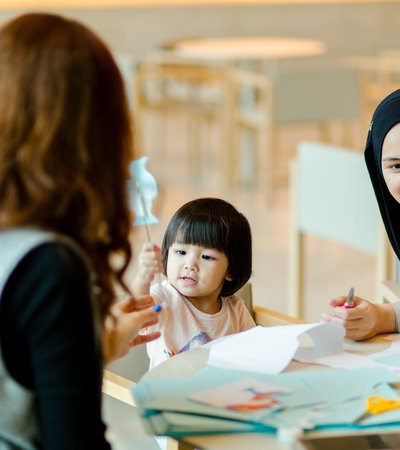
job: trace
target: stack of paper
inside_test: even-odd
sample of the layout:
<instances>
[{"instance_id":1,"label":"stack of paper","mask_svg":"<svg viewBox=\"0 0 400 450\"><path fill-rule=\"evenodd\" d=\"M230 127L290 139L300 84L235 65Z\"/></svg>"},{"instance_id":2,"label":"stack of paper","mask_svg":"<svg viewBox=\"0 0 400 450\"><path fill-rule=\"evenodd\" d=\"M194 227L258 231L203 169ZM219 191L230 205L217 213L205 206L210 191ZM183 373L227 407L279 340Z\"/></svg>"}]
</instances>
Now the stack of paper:
<instances>
[{"instance_id":1,"label":"stack of paper","mask_svg":"<svg viewBox=\"0 0 400 450\"><path fill-rule=\"evenodd\" d=\"M365 427L379 425L400 425L400 408L370 417L359 423L355 423L365 410L368 397L376 395L392 399L398 397L397 391L391 387L391 383L399 382L399 376L385 365L363 356L363 368L297 371L280 373L294 357L314 362L332 357L340 367L351 367L351 355L345 355L343 348L343 328L334 324L300 324L266 329L261 327L212 343L208 363L193 373L180 374L170 370L156 372L157 376L151 373L133 388L133 395L150 434L176 436L206 433L246 432L253 431L272 432L285 427L295 427L307 430L340 427ZM299 347L298 337L306 332L313 344L304 348ZM171 360L165 363L171 369L175 361Z\"/></svg>"},{"instance_id":2,"label":"stack of paper","mask_svg":"<svg viewBox=\"0 0 400 450\"><path fill-rule=\"evenodd\" d=\"M294 426L304 429L329 428L340 426L358 426L362 427L381 424L400 424L400 409L373 416L357 425L352 423L365 411L367 397L377 394L386 398L397 398L397 393L389 384L398 381L398 377L385 369L375 368L343 370L309 371L292 372L275 375L267 375L251 372L242 372L206 366L193 375L182 377L144 380L133 388L133 393L140 412L150 433L155 434L175 436L206 433L249 431L264 431L273 432L281 427Z\"/></svg>"},{"instance_id":3,"label":"stack of paper","mask_svg":"<svg viewBox=\"0 0 400 450\"><path fill-rule=\"evenodd\" d=\"M378 395L388 398L397 398L397 393L389 384L398 381L398 377L384 369L360 369L293 372L275 375L264 375L251 372L242 372L206 366L191 376L173 378L144 380L133 388L133 393L140 412L150 433L173 436L217 432L257 431L272 432L282 427L295 426L305 429L326 428L341 426L366 426L386 424L400 424L400 409L373 416L357 425L352 423L363 413L366 406L366 400L369 396Z\"/></svg>"}]
</instances>

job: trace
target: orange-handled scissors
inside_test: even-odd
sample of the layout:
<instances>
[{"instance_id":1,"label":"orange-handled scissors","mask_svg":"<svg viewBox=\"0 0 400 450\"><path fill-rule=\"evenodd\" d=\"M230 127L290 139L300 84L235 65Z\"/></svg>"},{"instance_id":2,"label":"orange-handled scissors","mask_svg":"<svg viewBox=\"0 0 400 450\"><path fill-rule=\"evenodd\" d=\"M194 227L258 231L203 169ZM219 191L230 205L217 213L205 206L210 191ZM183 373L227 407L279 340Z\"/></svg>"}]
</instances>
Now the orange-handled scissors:
<instances>
[{"instance_id":1,"label":"orange-handled scissors","mask_svg":"<svg viewBox=\"0 0 400 450\"><path fill-rule=\"evenodd\" d=\"M367 398L367 406L365 412L354 421L354 423L358 423L373 415L379 414L388 411L396 409L400 409L400 399L388 399L378 396L372 396Z\"/></svg>"}]
</instances>

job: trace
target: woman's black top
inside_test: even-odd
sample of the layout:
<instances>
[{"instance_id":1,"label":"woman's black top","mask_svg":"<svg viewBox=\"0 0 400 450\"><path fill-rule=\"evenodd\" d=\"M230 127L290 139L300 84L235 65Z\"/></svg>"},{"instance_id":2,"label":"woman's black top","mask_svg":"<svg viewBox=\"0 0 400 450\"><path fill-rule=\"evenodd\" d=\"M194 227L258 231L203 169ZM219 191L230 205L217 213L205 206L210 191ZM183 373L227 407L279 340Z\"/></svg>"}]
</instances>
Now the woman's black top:
<instances>
[{"instance_id":1,"label":"woman's black top","mask_svg":"<svg viewBox=\"0 0 400 450\"><path fill-rule=\"evenodd\" d=\"M5 365L13 378L21 384L34 392L41 438L39 448L58 450L94 450L111 449L105 438L105 426L101 418L101 394L102 364L95 332L88 271L82 259L69 247L60 243L46 243L36 248L23 258L13 272L6 283L0 303L0 342Z\"/></svg>"}]
</instances>

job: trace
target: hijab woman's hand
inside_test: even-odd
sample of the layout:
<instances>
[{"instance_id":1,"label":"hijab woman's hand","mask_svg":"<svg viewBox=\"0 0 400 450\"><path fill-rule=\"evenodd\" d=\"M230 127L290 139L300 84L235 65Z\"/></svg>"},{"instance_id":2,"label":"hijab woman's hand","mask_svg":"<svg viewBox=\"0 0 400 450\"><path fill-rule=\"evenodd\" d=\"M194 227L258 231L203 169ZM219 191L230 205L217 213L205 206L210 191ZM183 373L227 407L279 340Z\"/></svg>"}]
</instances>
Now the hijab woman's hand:
<instances>
[{"instance_id":1,"label":"hijab woman's hand","mask_svg":"<svg viewBox=\"0 0 400 450\"><path fill-rule=\"evenodd\" d=\"M354 297L355 308L344 308L343 306L346 300L345 296L328 301L333 310L329 313L324 313L321 320L325 322L331 322L338 323L344 326L346 333L345 337L352 340L358 341L367 339L382 333L394 332L396 328L396 322L394 310L390 304L376 304L359 297Z\"/></svg>"},{"instance_id":2,"label":"hijab woman's hand","mask_svg":"<svg viewBox=\"0 0 400 450\"><path fill-rule=\"evenodd\" d=\"M143 296L136 299L131 298L119 301L115 303L110 314L105 323L103 331L103 347L104 359L106 364L127 354L132 347L152 341L160 336L160 332L157 331L144 334L139 334L141 330L150 326L155 325L158 321L158 314L160 313L153 310L154 302L151 296Z\"/></svg>"}]
</instances>

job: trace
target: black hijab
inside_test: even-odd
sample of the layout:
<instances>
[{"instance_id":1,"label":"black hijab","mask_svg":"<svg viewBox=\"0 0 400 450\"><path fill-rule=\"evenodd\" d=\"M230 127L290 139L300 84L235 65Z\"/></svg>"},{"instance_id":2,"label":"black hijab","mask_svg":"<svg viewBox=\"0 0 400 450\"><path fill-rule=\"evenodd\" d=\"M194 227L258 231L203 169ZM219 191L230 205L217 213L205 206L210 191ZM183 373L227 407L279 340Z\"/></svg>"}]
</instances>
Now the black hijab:
<instances>
[{"instance_id":1,"label":"black hijab","mask_svg":"<svg viewBox=\"0 0 400 450\"><path fill-rule=\"evenodd\" d=\"M398 258L400 258L400 205L393 197L390 193L384 180L381 166L382 146L385 138L390 129L395 125L400 122L400 89L388 95L378 106L373 116L367 139L365 151L365 159L378 203L382 218L391 244Z\"/></svg>"}]
</instances>

